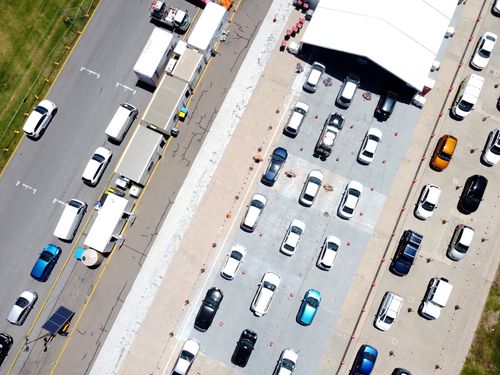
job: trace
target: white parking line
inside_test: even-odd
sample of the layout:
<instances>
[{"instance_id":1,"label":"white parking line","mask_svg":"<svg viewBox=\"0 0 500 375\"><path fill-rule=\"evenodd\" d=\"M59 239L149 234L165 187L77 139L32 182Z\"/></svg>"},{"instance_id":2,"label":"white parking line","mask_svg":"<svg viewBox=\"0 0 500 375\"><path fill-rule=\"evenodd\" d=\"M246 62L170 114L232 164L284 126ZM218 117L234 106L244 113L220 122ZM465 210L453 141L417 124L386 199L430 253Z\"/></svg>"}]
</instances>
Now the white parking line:
<instances>
[{"instance_id":1,"label":"white parking line","mask_svg":"<svg viewBox=\"0 0 500 375\"><path fill-rule=\"evenodd\" d=\"M57 203L61 205L65 205L65 202L60 200L56 198L54 198L52 203L55 204L53 203Z\"/></svg>"},{"instance_id":2,"label":"white parking line","mask_svg":"<svg viewBox=\"0 0 500 375\"><path fill-rule=\"evenodd\" d=\"M126 90L131 91L134 95L136 94L136 90L129 87L118 82L117 82L115 86L116 87L122 87Z\"/></svg>"},{"instance_id":3,"label":"white parking line","mask_svg":"<svg viewBox=\"0 0 500 375\"><path fill-rule=\"evenodd\" d=\"M37 189L33 187L26 184L22 183L19 181L17 181L16 184L16 186L20 186L18 185L22 184L22 187L26 190L31 190L33 194L36 194Z\"/></svg>"},{"instance_id":4,"label":"white parking line","mask_svg":"<svg viewBox=\"0 0 500 375\"><path fill-rule=\"evenodd\" d=\"M83 67L81 67L80 72L84 71L88 72L89 75L95 75L98 80L100 78L100 74L93 71L87 68Z\"/></svg>"}]
</instances>

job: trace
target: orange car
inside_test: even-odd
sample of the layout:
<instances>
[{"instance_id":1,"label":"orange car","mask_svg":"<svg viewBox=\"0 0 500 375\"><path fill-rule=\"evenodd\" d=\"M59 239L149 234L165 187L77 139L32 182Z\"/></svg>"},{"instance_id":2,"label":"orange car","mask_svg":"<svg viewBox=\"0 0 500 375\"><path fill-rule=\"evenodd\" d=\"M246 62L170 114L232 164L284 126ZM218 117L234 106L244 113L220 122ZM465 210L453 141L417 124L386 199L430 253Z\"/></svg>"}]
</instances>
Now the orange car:
<instances>
[{"instance_id":1,"label":"orange car","mask_svg":"<svg viewBox=\"0 0 500 375\"><path fill-rule=\"evenodd\" d=\"M439 140L437 144L434 152L431 159L430 164L431 168L437 171L441 171L448 167L449 163L451 160L457 144L457 138L450 135L443 135Z\"/></svg>"}]
</instances>

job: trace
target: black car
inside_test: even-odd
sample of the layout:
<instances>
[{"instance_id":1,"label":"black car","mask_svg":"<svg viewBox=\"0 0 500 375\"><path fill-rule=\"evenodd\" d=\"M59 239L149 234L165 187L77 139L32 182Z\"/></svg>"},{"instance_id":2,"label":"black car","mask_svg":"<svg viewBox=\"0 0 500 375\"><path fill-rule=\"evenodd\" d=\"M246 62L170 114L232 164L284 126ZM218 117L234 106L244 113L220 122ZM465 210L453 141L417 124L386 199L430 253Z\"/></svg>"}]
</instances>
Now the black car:
<instances>
[{"instance_id":1,"label":"black car","mask_svg":"<svg viewBox=\"0 0 500 375\"><path fill-rule=\"evenodd\" d=\"M271 159L266 170L262 176L261 181L264 185L273 186L277 179L282 168L286 161L288 155L287 150L281 147L277 147L273 152L271 156Z\"/></svg>"},{"instance_id":2,"label":"black car","mask_svg":"<svg viewBox=\"0 0 500 375\"><path fill-rule=\"evenodd\" d=\"M460 198L458 204L458 209L461 213L466 214L471 214L477 210L483 197L488 181L484 176L480 175L473 175L468 178L466 182Z\"/></svg>"},{"instance_id":3,"label":"black car","mask_svg":"<svg viewBox=\"0 0 500 375\"><path fill-rule=\"evenodd\" d=\"M391 272L399 276L403 276L408 274L417 256L423 237L422 235L418 233L411 230L406 230L403 234L398 245L396 252L391 264L390 269Z\"/></svg>"},{"instance_id":4,"label":"black car","mask_svg":"<svg viewBox=\"0 0 500 375\"><path fill-rule=\"evenodd\" d=\"M0 364L1 366L4 360L7 356L9 351L12 346L13 342L13 338L9 335L5 333L0 333Z\"/></svg>"},{"instance_id":5,"label":"black car","mask_svg":"<svg viewBox=\"0 0 500 375\"><path fill-rule=\"evenodd\" d=\"M393 112L397 101L398 96L392 92L388 91L381 96L377 105L375 111L374 117L380 121L386 121L390 116Z\"/></svg>"},{"instance_id":6,"label":"black car","mask_svg":"<svg viewBox=\"0 0 500 375\"><path fill-rule=\"evenodd\" d=\"M247 364L250 356L254 348L255 344L257 340L257 335L253 330L246 329L242 332L231 360L234 364L241 367L245 367Z\"/></svg>"},{"instance_id":7,"label":"black car","mask_svg":"<svg viewBox=\"0 0 500 375\"><path fill-rule=\"evenodd\" d=\"M211 325L223 298L223 294L221 290L215 287L213 287L208 290L196 317L194 325L194 328L201 332L205 332Z\"/></svg>"}]
</instances>

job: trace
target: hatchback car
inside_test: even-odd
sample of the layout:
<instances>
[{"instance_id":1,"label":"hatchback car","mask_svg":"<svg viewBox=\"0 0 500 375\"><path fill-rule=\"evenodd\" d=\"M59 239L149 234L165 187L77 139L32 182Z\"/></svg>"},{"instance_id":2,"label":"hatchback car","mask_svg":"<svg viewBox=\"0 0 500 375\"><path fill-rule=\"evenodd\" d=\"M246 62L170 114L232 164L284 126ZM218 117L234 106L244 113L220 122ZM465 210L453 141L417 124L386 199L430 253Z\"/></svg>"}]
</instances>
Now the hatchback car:
<instances>
[{"instance_id":1,"label":"hatchback car","mask_svg":"<svg viewBox=\"0 0 500 375\"><path fill-rule=\"evenodd\" d=\"M497 39L497 35L491 32L487 32L480 37L475 50L472 56L470 64L474 69L480 70L484 69L487 65L489 61Z\"/></svg>"},{"instance_id":2,"label":"hatchback car","mask_svg":"<svg viewBox=\"0 0 500 375\"><path fill-rule=\"evenodd\" d=\"M382 133L379 129L375 128L370 128L367 132L364 139L358 154L357 158L358 162L365 165L369 165L373 160L377 149L382 137Z\"/></svg>"},{"instance_id":3,"label":"hatchback car","mask_svg":"<svg viewBox=\"0 0 500 375\"><path fill-rule=\"evenodd\" d=\"M323 174L318 170L312 170L309 174L306 180L299 199L299 203L304 206L308 207L312 206L316 198L323 180Z\"/></svg>"},{"instance_id":4,"label":"hatchback car","mask_svg":"<svg viewBox=\"0 0 500 375\"><path fill-rule=\"evenodd\" d=\"M215 287L213 287L208 290L195 319L194 328L201 332L205 332L211 325L223 299L223 294L221 290Z\"/></svg>"},{"instance_id":5,"label":"hatchback car","mask_svg":"<svg viewBox=\"0 0 500 375\"><path fill-rule=\"evenodd\" d=\"M352 375L367 375L371 374L375 364L378 355L378 351L372 346L366 344L361 346L356 356L351 372Z\"/></svg>"},{"instance_id":6,"label":"hatchback car","mask_svg":"<svg viewBox=\"0 0 500 375\"><path fill-rule=\"evenodd\" d=\"M263 175L262 174L261 182L265 185L269 186L273 186L278 178L281 171L286 161L288 155L287 150L281 147L274 148L272 155L268 165Z\"/></svg>"},{"instance_id":7,"label":"hatchback car","mask_svg":"<svg viewBox=\"0 0 500 375\"><path fill-rule=\"evenodd\" d=\"M500 158L500 129L496 129L489 133L489 134L481 159L485 164L489 166L493 166L499 162Z\"/></svg>"},{"instance_id":8,"label":"hatchback car","mask_svg":"<svg viewBox=\"0 0 500 375\"><path fill-rule=\"evenodd\" d=\"M173 370L172 375L187 375L199 351L200 347L199 342L193 339L188 339L184 344L178 358L176 362Z\"/></svg>"},{"instance_id":9,"label":"hatchback car","mask_svg":"<svg viewBox=\"0 0 500 375\"><path fill-rule=\"evenodd\" d=\"M392 92L388 91L382 95L381 95L375 110L374 116L377 120L382 121L386 121L390 117L394 110L397 102L398 96Z\"/></svg>"},{"instance_id":10,"label":"hatchback car","mask_svg":"<svg viewBox=\"0 0 500 375\"><path fill-rule=\"evenodd\" d=\"M437 186L432 184L428 184L424 186L416 206L415 212L415 216L420 219L425 220L431 217L437 207L441 193L441 189Z\"/></svg>"},{"instance_id":11,"label":"hatchback car","mask_svg":"<svg viewBox=\"0 0 500 375\"><path fill-rule=\"evenodd\" d=\"M234 364L241 367L245 367L247 364L252 352L254 349L258 336L253 330L245 329L241 334L231 360Z\"/></svg>"},{"instance_id":12,"label":"hatchback car","mask_svg":"<svg viewBox=\"0 0 500 375\"><path fill-rule=\"evenodd\" d=\"M350 105L360 84L360 81L358 77L354 75L348 75L345 79L336 99L336 104L342 108L347 109Z\"/></svg>"},{"instance_id":13,"label":"hatchback car","mask_svg":"<svg viewBox=\"0 0 500 375\"><path fill-rule=\"evenodd\" d=\"M41 252L31 272L31 276L35 279L39 281L46 281L48 278L52 270L57 262L60 255L62 251L61 248L53 244L47 244Z\"/></svg>"},{"instance_id":14,"label":"hatchback car","mask_svg":"<svg viewBox=\"0 0 500 375\"><path fill-rule=\"evenodd\" d=\"M302 102L297 102L294 107L292 111L288 121L284 129L284 134L285 134L293 138L296 137L299 132L301 126L309 110L309 106Z\"/></svg>"},{"instance_id":15,"label":"hatchback car","mask_svg":"<svg viewBox=\"0 0 500 375\"><path fill-rule=\"evenodd\" d=\"M484 193L488 183L488 179L481 175L473 175L468 178L463 189L461 196L458 203L458 208L461 213L466 214L470 214L474 212L478 209L481 202L483 198Z\"/></svg>"},{"instance_id":16,"label":"hatchback car","mask_svg":"<svg viewBox=\"0 0 500 375\"><path fill-rule=\"evenodd\" d=\"M347 185L345 189L339 205L337 213L339 217L343 218L348 220L353 217L354 212L356 208L363 190L363 186L360 182L352 180Z\"/></svg>"},{"instance_id":17,"label":"hatchback car","mask_svg":"<svg viewBox=\"0 0 500 375\"><path fill-rule=\"evenodd\" d=\"M11 323L17 325L22 325L26 319L29 313L33 307L38 297L37 293L33 291L26 290L19 296L6 319Z\"/></svg>"},{"instance_id":18,"label":"hatchback car","mask_svg":"<svg viewBox=\"0 0 500 375\"><path fill-rule=\"evenodd\" d=\"M404 301L403 298L392 292L389 291L385 293L383 298L374 322L375 327L383 331L389 330L392 324L395 320L400 311Z\"/></svg>"},{"instance_id":19,"label":"hatchback car","mask_svg":"<svg viewBox=\"0 0 500 375\"><path fill-rule=\"evenodd\" d=\"M341 241L338 237L331 235L326 237L321 249L317 262L317 266L321 269L327 271L331 269L333 265L338 251L341 245Z\"/></svg>"},{"instance_id":20,"label":"hatchback car","mask_svg":"<svg viewBox=\"0 0 500 375\"><path fill-rule=\"evenodd\" d=\"M273 375L292 375L294 371L298 358L298 353L292 349L288 348L283 350L273 373Z\"/></svg>"},{"instance_id":21,"label":"hatchback car","mask_svg":"<svg viewBox=\"0 0 500 375\"><path fill-rule=\"evenodd\" d=\"M13 344L13 338L9 335L6 333L0 333L0 367L7 356L9 351Z\"/></svg>"},{"instance_id":22,"label":"hatchback car","mask_svg":"<svg viewBox=\"0 0 500 375\"><path fill-rule=\"evenodd\" d=\"M454 136L448 135L443 135L439 140L436 145L436 147L430 161L430 166L433 170L437 171L441 171L448 167L453 155L457 145L457 140Z\"/></svg>"},{"instance_id":23,"label":"hatchback car","mask_svg":"<svg viewBox=\"0 0 500 375\"><path fill-rule=\"evenodd\" d=\"M298 312L297 317L297 322L302 325L308 326L311 325L317 312L320 305L321 299L321 295L319 291L313 289L309 289L305 294Z\"/></svg>"},{"instance_id":24,"label":"hatchback car","mask_svg":"<svg viewBox=\"0 0 500 375\"><path fill-rule=\"evenodd\" d=\"M45 99L40 102L31 113L26 120L23 127L23 130L28 137L34 139L39 139L55 114L57 112L57 108L56 104L49 100Z\"/></svg>"},{"instance_id":25,"label":"hatchback car","mask_svg":"<svg viewBox=\"0 0 500 375\"><path fill-rule=\"evenodd\" d=\"M319 83L321 79L323 73L325 72L326 68L324 65L317 62L314 62L311 68L311 70L306 81L303 86L303 89L307 92L309 92L314 93L317 89Z\"/></svg>"},{"instance_id":26,"label":"hatchback car","mask_svg":"<svg viewBox=\"0 0 500 375\"><path fill-rule=\"evenodd\" d=\"M232 280L236 276L237 272L241 265L245 256L247 251L245 247L239 244L235 244L232 248L230 253L228 254L225 262L220 273L222 277L228 280Z\"/></svg>"},{"instance_id":27,"label":"hatchback car","mask_svg":"<svg viewBox=\"0 0 500 375\"><path fill-rule=\"evenodd\" d=\"M294 219L290 225L284 238L280 248L280 252L286 255L291 256L294 254L297 247L300 241L302 235L305 229L305 223L300 220Z\"/></svg>"},{"instance_id":28,"label":"hatchback car","mask_svg":"<svg viewBox=\"0 0 500 375\"><path fill-rule=\"evenodd\" d=\"M268 311L275 294L277 291L280 284L280 276L275 273L271 272L266 272L263 276L253 300L251 305L251 309L255 315L259 317L265 315Z\"/></svg>"},{"instance_id":29,"label":"hatchback car","mask_svg":"<svg viewBox=\"0 0 500 375\"><path fill-rule=\"evenodd\" d=\"M455 229L447 251L447 254L450 259L457 261L463 258L469 249L473 239L474 234L474 230L469 226L464 225L460 224L462 225L457 225Z\"/></svg>"},{"instance_id":30,"label":"hatchback car","mask_svg":"<svg viewBox=\"0 0 500 375\"><path fill-rule=\"evenodd\" d=\"M241 229L247 232L253 232L255 229L260 219L260 217L264 209L267 202L267 198L261 194L255 194L252 199L245 215L240 225Z\"/></svg>"},{"instance_id":31,"label":"hatchback car","mask_svg":"<svg viewBox=\"0 0 500 375\"><path fill-rule=\"evenodd\" d=\"M96 186L100 179L103 174L106 167L110 161L112 155L111 151L103 147L98 147L87 164L84 171L82 176L82 180L87 184L91 186Z\"/></svg>"}]
</instances>

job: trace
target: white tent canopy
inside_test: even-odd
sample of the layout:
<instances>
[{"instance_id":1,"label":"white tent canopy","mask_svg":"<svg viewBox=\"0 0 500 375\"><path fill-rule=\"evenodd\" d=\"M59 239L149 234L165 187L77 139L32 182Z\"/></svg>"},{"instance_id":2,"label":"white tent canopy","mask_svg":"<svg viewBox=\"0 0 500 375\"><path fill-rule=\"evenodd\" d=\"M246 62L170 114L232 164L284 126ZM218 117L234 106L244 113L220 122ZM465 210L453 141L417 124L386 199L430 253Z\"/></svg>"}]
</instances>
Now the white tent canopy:
<instances>
[{"instance_id":1,"label":"white tent canopy","mask_svg":"<svg viewBox=\"0 0 500 375\"><path fill-rule=\"evenodd\" d=\"M366 57L418 90L422 90L433 62L436 57L457 5L457 0L321 0L318 5L302 39L303 43Z\"/></svg>"}]
</instances>

